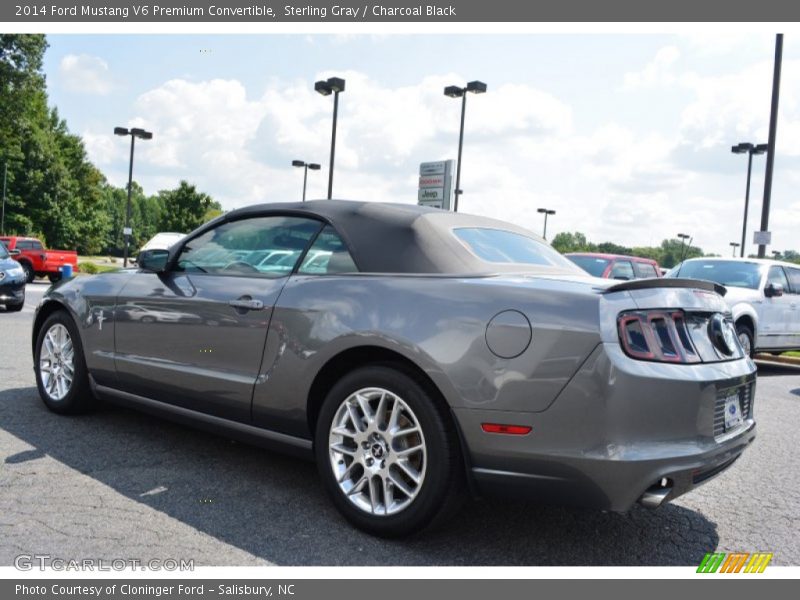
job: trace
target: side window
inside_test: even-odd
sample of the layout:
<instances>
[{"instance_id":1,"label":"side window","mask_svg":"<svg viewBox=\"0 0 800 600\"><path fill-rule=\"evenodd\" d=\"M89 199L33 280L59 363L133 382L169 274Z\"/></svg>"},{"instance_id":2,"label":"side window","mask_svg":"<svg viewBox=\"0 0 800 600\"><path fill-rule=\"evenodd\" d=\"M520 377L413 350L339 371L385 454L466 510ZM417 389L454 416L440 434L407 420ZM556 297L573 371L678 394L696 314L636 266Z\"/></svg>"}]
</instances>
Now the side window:
<instances>
[{"instance_id":1,"label":"side window","mask_svg":"<svg viewBox=\"0 0 800 600\"><path fill-rule=\"evenodd\" d=\"M17 244L16 248L19 250L23 251L32 249L32 243L28 241L18 241Z\"/></svg>"},{"instance_id":2,"label":"side window","mask_svg":"<svg viewBox=\"0 0 800 600\"><path fill-rule=\"evenodd\" d=\"M778 266L771 266L768 273L767 285L772 284L778 284L782 286L785 291L789 291L789 284L786 276L782 267Z\"/></svg>"},{"instance_id":3,"label":"side window","mask_svg":"<svg viewBox=\"0 0 800 600\"><path fill-rule=\"evenodd\" d=\"M350 273L358 271L354 262L343 241L333 228L328 224L320 233L308 252L302 264L298 270L299 274L316 274L320 275L342 273Z\"/></svg>"},{"instance_id":4,"label":"side window","mask_svg":"<svg viewBox=\"0 0 800 600\"><path fill-rule=\"evenodd\" d=\"M785 268L791 287L791 293L800 294L800 268L790 268Z\"/></svg>"},{"instance_id":5,"label":"side window","mask_svg":"<svg viewBox=\"0 0 800 600\"><path fill-rule=\"evenodd\" d=\"M633 267L630 261L617 260L614 264L610 273L609 278L630 280L635 279Z\"/></svg>"},{"instance_id":6,"label":"side window","mask_svg":"<svg viewBox=\"0 0 800 600\"><path fill-rule=\"evenodd\" d=\"M34 250L43 250L43 246L41 242L39 241L31 241L30 244L30 248Z\"/></svg>"},{"instance_id":7,"label":"side window","mask_svg":"<svg viewBox=\"0 0 800 600\"><path fill-rule=\"evenodd\" d=\"M176 270L194 273L210 273L223 275L276 278L290 275L300 257L322 225L319 221L304 218L275 216L248 218L224 223L189 241L182 249L177 261Z\"/></svg>"},{"instance_id":8,"label":"side window","mask_svg":"<svg viewBox=\"0 0 800 600\"><path fill-rule=\"evenodd\" d=\"M634 265L637 278L653 278L658 277L655 267L651 263L638 262L634 262Z\"/></svg>"}]
</instances>

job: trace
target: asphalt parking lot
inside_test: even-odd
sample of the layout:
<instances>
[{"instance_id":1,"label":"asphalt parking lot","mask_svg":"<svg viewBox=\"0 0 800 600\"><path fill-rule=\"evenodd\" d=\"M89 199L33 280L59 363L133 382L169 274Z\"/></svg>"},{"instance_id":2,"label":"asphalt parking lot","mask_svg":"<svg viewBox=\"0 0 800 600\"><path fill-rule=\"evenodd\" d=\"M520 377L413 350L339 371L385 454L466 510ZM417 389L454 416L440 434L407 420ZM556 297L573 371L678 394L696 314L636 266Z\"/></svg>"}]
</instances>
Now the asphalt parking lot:
<instances>
[{"instance_id":1,"label":"asphalt parking lot","mask_svg":"<svg viewBox=\"0 0 800 600\"><path fill-rule=\"evenodd\" d=\"M403 541L383 541L358 532L343 521L324 495L314 465L116 407L103 407L87 417L60 417L46 411L35 390L29 339L33 310L48 284L28 285L28 303L21 313L0 313L0 565L11 565L18 554L46 554L65 559L193 559L197 565L697 565L707 551L774 552L774 565L800 565L800 463L797 459L797 429L800 422L800 368L760 363L755 410L760 429L755 444L728 472L655 512L637 507L627 515L548 507L515 501L469 502L455 520L439 531Z\"/></svg>"}]
</instances>

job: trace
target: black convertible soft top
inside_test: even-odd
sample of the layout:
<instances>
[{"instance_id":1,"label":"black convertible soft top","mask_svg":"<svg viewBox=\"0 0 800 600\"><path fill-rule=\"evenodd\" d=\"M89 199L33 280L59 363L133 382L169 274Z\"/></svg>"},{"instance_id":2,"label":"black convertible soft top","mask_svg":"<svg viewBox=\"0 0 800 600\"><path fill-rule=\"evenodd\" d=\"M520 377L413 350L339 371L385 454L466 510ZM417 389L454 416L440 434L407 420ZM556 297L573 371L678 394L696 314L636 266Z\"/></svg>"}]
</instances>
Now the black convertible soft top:
<instances>
[{"instance_id":1,"label":"black convertible soft top","mask_svg":"<svg viewBox=\"0 0 800 600\"><path fill-rule=\"evenodd\" d=\"M408 204L339 200L314 200L303 203L276 203L253 205L229 212L203 227L202 231L221 220L227 221L255 215L277 214L315 217L331 224L345 240L360 271L372 273L403 273L473 275L501 272L536 272L544 274L574 274L583 273L566 260L564 265L552 266L488 263L481 260L456 238L452 230L459 227L476 227L498 229L519 233L547 244L542 238L528 230L500 220Z\"/></svg>"}]
</instances>

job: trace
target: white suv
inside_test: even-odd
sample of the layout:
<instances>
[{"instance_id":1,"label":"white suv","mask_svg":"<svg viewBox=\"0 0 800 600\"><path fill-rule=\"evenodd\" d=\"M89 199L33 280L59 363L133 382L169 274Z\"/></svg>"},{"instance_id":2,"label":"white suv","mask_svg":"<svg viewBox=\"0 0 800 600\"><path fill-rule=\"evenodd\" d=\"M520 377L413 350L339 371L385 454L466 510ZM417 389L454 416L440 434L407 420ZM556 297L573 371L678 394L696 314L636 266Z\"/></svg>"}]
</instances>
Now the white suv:
<instances>
[{"instance_id":1,"label":"white suv","mask_svg":"<svg viewBox=\"0 0 800 600\"><path fill-rule=\"evenodd\" d=\"M800 265L772 260L757 259L698 258L686 260L669 271L665 277L711 280L724 286L728 289L725 299L731 310L739 339L743 347L751 356L758 351L777 352L800 349Z\"/></svg>"}]
</instances>

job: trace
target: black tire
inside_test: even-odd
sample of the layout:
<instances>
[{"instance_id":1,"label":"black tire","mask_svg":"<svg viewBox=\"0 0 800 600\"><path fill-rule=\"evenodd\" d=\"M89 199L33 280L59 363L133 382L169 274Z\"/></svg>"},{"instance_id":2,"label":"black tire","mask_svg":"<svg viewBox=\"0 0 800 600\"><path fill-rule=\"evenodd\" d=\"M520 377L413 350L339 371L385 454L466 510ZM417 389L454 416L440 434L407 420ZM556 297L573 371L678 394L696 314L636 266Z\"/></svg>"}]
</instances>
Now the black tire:
<instances>
[{"instance_id":1,"label":"black tire","mask_svg":"<svg viewBox=\"0 0 800 600\"><path fill-rule=\"evenodd\" d=\"M60 273L58 274L52 274L48 275L48 278L51 283L54 283L61 280L62 276Z\"/></svg>"},{"instance_id":2,"label":"black tire","mask_svg":"<svg viewBox=\"0 0 800 600\"><path fill-rule=\"evenodd\" d=\"M82 346L78 331L70 315L65 310L58 310L49 316L43 324L37 337L34 356L34 368L37 386L40 396L47 408L54 412L67 415L84 413L92 408L94 404L94 399L91 390ZM64 326L72 342L73 358L73 375L72 382L64 396L59 399L55 398L46 390L41 371L41 358L44 341L49 331L59 325Z\"/></svg>"},{"instance_id":3,"label":"black tire","mask_svg":"<svg viewBox=\"0 0 800 600\"><path fill-rule=\"evenodd\" d=\"M454 514L464 499L465 477L459 441L447 407L439 398L429 392L412 377L390 363L361 367L347 374L332 387L322 405L315 430L315 456L324 487L339 511L355 526L371 534L382 537L397 537L406 536L441 524ZM329 436L333 421L344 401L356 392L367 388L378 388L386 390L400 398L414 414L424 437L425 457L424 474L415 497L401 511L386 515L371 514L356 505L339 486L329 448ZM385 455L389 461L390 452Z\"/></svg>"},{"instance_id":4,"label":"black tire","mask_svg":"<svg viewBox=\"0 0 800 600\"><path fill-rule=\"evenodd\" d=\"M35 273L32 267L28 262L22 262L21 265L25 273L26 283L32 283L35 278Z\"/></svg>"},{"instance_id":5,"label":"black tire","mask_svg":"<svg viewBox=\"0 0 800 600\"><path fill-rule=\"evenodd\" d=\"M752 329L746 324L742 322L737 322L735 325L737 335L740 339L740 344L742 341L742 337L745 336L747 339L747 346L743 343L742 343L743 347L748 348L749 346L749 351L748 355L752 358L755 354L754 349L754 335Z\"/></svg>"}]
</instances>

